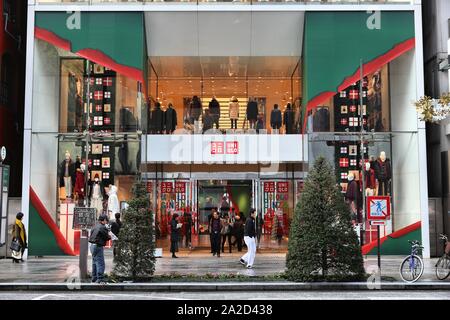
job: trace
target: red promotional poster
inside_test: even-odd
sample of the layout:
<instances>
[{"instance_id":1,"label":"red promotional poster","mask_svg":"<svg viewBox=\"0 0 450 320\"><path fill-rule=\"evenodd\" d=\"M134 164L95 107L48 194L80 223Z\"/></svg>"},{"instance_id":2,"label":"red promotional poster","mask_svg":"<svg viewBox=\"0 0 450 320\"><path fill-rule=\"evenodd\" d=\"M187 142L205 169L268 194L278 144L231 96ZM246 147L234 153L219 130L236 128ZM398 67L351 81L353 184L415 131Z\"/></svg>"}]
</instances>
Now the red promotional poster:
<instances>
[{"instance_id":1,"label":"red promotional poster","mask_svg":"<svg viewBox=\"0 0 450 320\"><path fill-rule=\"evenodd\" d=\"M184 182L176 182L175 185L175 193L185 193L186 189L186 183Z\"/></svg>"},{"instance_id":2,"label":"red promotional poster","mask_svg":"<svg viewBox=\"0 0 450 320\"><path fill-rule=\"evenodd\" d=\"M161 193L172 193L173 191L173 183L171 182L162 182L161 185Z\"/></svg>"},{"instance_id":3,"label":"red promotional poster","mask_svg":"<svg viewBox=\"0 0 450 320\"><path fill-rule=\"evenodd\" d=\"M267 193L271 193L275 192L275 183L273 182L264 182L264 192Z\"/></svg>"},{"instance_id":4,"label":"red promotional poster","mask_svg":"<svg viewBox=\"0 0 450 320\"><path fill-rule=\"evenodd\" d=\"M289 187L289 183L287 182L277 182L277 191L280 193L288 193Z\"/></svg>"}]
</instances>

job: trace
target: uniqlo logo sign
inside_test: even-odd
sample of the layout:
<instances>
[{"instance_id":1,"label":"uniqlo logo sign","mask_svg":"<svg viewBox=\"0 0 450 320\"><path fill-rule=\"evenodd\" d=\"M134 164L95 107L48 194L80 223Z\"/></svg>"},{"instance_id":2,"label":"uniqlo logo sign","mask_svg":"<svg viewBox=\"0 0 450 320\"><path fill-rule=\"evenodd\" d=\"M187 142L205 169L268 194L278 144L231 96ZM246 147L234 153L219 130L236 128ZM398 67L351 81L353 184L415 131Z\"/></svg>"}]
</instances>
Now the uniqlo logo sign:
<instances>
[{"instance_id":1,"label":"uniqlo logo sign","mask_svg":"<svg viewBox=\"0 0 450 320\"><path fill-rule=\"evenodd\" d=\"M271 193L275 192L275 183L273 182L264 182L264 192L267 193Z\"/></svg>"},{"instance_id":2,"label":"uniqlo logo sign","mask_svg":"<svg viewBox=\"0 0 450 320\"><path fill-rule=\"evenodd\" d=\"M288 193L288 189L289 185L288 182L278 182L277 185L277 191L280 193Z\"/></svg>"},{"instance_id":3,"label":"uniqlo logo sign","mask_svg":"<svg viewBox=\"0 0 450 320\"><path fill-rule=\"evenodd\" d=\"M172 193L173 191L173 183L171 182L162 182L161 185L161 193Z\"/></svg>"},{"instance_id":4,"label":"uniqlo logo sign","mask_svg":"<svg viewBox=\"0 0 450 320\"><path fill-rule=\"evenodd\" d=\"M186 183L184 182L176 182L175 185L175 192L178 193L185 193L186 189Z\"/></svg>"},{"instance_id":5,"label":"uniqlo logo sign","mask_svg":"<svg viewBox=\"0 0 450 320\"><path fill-rule=\"evenodd\" d=\"M239 142L237 141L226 142L226 144L223 143L225 142L220 142L214 141L216 142L211 142L211 153L212 155L221 154L239 154Z\"/></svg>"},{"instance_id":6,"label":"uniqlo logo sign","mask_svg":"<svg viewBox=\"0 0 450 320\"><path fill-rule=\"evenodd\" d=\"M211 154L215 155L216 154L224 154L224 142L211 142Z\"/></svg>"},{"instance_id":7,"label":"uniqlo logo sign","mask_svg":"<svg viewBox=\"0 0 450 320\"><path fill-rule=\"evenodd\" d=\"M229 154L238 154L239 152L239 146L238 141L233 141L231 142L227 142L226 145L226 153Z\"/></svg>"}]
</instances>

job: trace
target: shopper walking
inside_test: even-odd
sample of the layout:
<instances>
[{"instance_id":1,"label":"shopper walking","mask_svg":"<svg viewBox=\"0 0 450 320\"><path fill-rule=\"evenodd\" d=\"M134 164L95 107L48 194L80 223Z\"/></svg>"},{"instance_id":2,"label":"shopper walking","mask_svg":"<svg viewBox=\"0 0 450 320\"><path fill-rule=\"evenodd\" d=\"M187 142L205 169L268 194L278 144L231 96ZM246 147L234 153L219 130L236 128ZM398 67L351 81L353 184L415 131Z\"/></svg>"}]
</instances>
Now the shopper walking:
<instances>
[{"instance_id":1,"label":"shopper walking","mask_svg":"<svg viewBox=\"0 0 450 320\"><path fill-rule=\"evenodd\" d=\"M92 282L101 284L105 284L104 277L105 266L104 251L104 247L109 239L110 240L109 232L106 226L107 220L106 215L101 215L98 219L98 223L91 232L89 239L90 244L91 242L90 250L92 257Z\"/></svg>"},{"instance_id":2,"label":"shopper walking","mask_svg":"<svg viewBox=\"0 0 450 320\"><path fill-rule=\"evenodd\" d=\"M118 238L120 230L122 226L121 215L120 213L116 213L115 216L115 221L111 223L111 232ZM116 257L116 249L118 240L113 240L113 254L114 260Z\"/></svg>"},{"instance_id":3,"label":"shopper walking","mask_svg":"<svg viewBox=\"0 0 450 320\"><path fill-rule=\"evenodd\" d=\"M217 257L220 257L220 252L221 236L222 224L218 214L217 211L213 211L213 216L211 220L210 227L212 239L212 246L213 256L217 255Z\"/></svg>"},{"instance_id":4,"label":"shopper walking","mask_svg":"<svg viewBox=\"0 0 450 320\"><path fill-rule=\"evenodd\" d=\"M27 236L24 224L23 225L22 221L24 214L20 211L16 216L15 224L13 225L12 234L12 242L11 247L15 246L12 253L13 263L19 263L19 261L23 261L23 254L27 246Z\"/></svg>"},{"instance_id":5,"label":"shopper walking","mask_svg":"<svg viewBox=\"0 0 450 320\"><path fill-rule=\"evenodd\" d=\"M247 220L245 225L245 229L244 240L247 246L247 253L241 257L240 262L241 264L246 265L248 269L253 268L253 265L256 253L256 247L255 238L256 234L255 221L256 211L255 209L251 209L249 218Z\"/></svg>"},{"instance_id":6,"label":"shopper walking","mask_svg":"<svg viewBox=\"0 0 450 320\"><path fill-rule=\"evenodd\" d=\"M274 104L274 108L271 112L271 116L270 120L272 129L276 132L274 133L278 133L278 131L281 127L282 123L282 114L280 110L278 108L278 104Z\"/></svg>"},{"instance_id":7,"label":"shopper walking","mask_svg":"<svg viewBox=\"0 0 450 320\"><path fill-rule=\"evenodd\" d=\"M231 121L231 129L237 129L237 122L239 118L239 108L240 108L238 100L235 96L233 96L230 101L229 108L229 117Z\"/></svg>"},{"instance_id":8,"label":"shopper walking","mask_svg":"<svg viewBox=\"0 0 450 320\"><path fill-rule=\"evenodd\" d=\"M179 217L177 213L174 213L172 217L171 224L171 244L170 251L172 254L172 258L178 258L175 253L178 252L179 230L181 226L179 225L178 220Z\"/></svg>"},{"instance_id":9,"label":"shopper walking","mask_svg":"<svg viewBox=\"0 0 450 320\"><path fill-rule=\"evenodd\" d=\"M250 97L247 105L246 114L247 119L249 122L249 128L251 129L255 129L255 125L258 117L258 105L256 101L255 101L253 97Z\"/></svg>"},{"instance_id":10,"label":"shopper walking","mask_svg":"<svg viewBox=\"0 0 450 320\"><path fill-rule=\"evenodd\" d=\"M214 95L212 99L209 103L209 109L210 115L211 115L213 120L213 124L215 124L217 130L218 129L219 129L220 110L220 105L215 96Z\"/></svg>"},{"instance_id":11,"label":"shopper walking","mask_svg":"<svg viewBox=\"0 0 450 320\"><path fill-rule=\"evenodd\" d=\"M232 224L231 226L231 221L228 214L225 214L223 218L221 219L222 225L221 233L222 237L222 253L224 253L224 248L226 240L228 239L229 253L232 253L232 248L231 239L232 233L231 235L231 230Z\"/></svg>"},{"instance_id":12,"label":"shopper walking","mask_svg":"<svg viewBox=\"0 0 450 320\"><path fill-rule=\"evenodd\" d=\"M239 252L243 251L242 250L244 234L244 223L240 216L241 215L236 215L235 221L233 225L233 234L235 238L233 245L237 244L238 253Z\"/></svg>"}]
</instances>

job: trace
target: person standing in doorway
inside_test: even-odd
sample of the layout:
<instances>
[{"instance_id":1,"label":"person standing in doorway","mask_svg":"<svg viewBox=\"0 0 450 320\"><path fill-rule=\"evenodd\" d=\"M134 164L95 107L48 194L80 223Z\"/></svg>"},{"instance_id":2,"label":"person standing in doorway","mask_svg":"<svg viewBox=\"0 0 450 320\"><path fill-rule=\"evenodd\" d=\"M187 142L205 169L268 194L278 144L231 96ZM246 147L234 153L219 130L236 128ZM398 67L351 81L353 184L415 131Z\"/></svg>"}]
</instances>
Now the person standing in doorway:
<instances>
[{"instance_id":1,"label":"person standing in doorway","mask_svg":"<svg viewBox=\"0 0 450 320\"><path fill-rule=\"evenodd\" d=\"M231 121L231 129L237 129L237 122L239 118L239 108L240 108L238 100L235 96L233 96L230 101L229 108L229 117Z\"/></svg>"},{"instance_id":2,"label":"person standing in doorway","mask_svg":"<svg viewBox=\"0 0 450 320\"><path fill-rule=\"evenodd\" d=\"M19 263L19 261L23 261L23 254L25 250L27 247L27 236L24 224L22 222L24 215L22 212L18 212L16 216L15 224L13 225L12 234L13 241L18 241L20 245L20 251L17 252L18 255L15 258L14 253L12 257L13 259L13 263Z\"/></svg>"},{"instance_id":3,"label":"person standing in doorway","mask_svg":"<svg viewBox=\"0 0 450 320\"><path fill-rule=\"evenodd\" d=\"M247 246L247 253L241 257L240 262L241 264L246 265L248 269L252 269L256 253L256 246L255 239L256 233L255 220L256 212L255 208L250 210L250 215L246 222L245 227L244 240Z\"/></svg>"},{"instance_id":4,"label":"person standing in doorway","mask_svg":"<svg viewBox=\"0 0 450 320\"><path fill-rule=\"evenodd\" d=\"M90 244L91 243L90 249L92 256L92 282L94 283L105 284L104 277L105 266L104 251L104 247L110 238L108 229L106 227L107 219L106 215L101 215L98 219L98 223L91 232L89 239Z\"/></svg>"},{"instance_id":5,"label":"person standing in doorway","mask_svg":"<svg viewBox=\"0 0 450 320\"><path fill-rule=\"evenodd\" d=\"M278 133L278 131L281 127L282 123L282 114L280 110L278 108L278 104L274 104L274 108L271 112L271 116L270 120L272 129L276 132L274 133Z\"/></svg>"},{"instance_id":6,"label":"person standing in doorway","mask_svg":"<svg viewBox=\"0 0 450 320\"><path fill-rule=\"evenodd\" d=\"M221 231L222 239L222 253L224 253L224 248L226 240L228 239L229 253L232 253L231 236L231 222L229 217L227 212L221 220L222 227Z\"/></svg>"},{"instance_id":7,"label":"person standing in doorway","mask_svg":"<svg viewBox=\"0 0 450 320\"><path fill-rule=\"evenodd\" d=\"M244 223L240 215L236 215L235 221L233 225L233 232L235 239L235 243L234 241L233 245L237 244L238 253L242 251L244 232Z\"/></svg>"},{"instance_id":8,"label":"person standing in doorway","mask_svg":"<svg viewBox=\"0 0 450 320\"><path fill-rule=\"evenodd\" d=\"M211 220L210 227L212 239L212 246L213 256L217 255L217 257L220 257L221 234L222 227L222 223L217 212L218 211L213 211L213 216Z\"/></svg>"},{"instance_id":9,"label":"person standing in doorway","mask_svg":"<svg viewBox=\"0 0 450 320\"><path fill-rule=\"evenodd\" d=\"M171 224L171 246L170 251L172 254L172 258L178 258L175 253L178 252L179 231L180 227L178 221L179 217L177 213L174 213L172 217Z\"/></svg>"},{"instance_id":10,"label":"person standing in doorway","mask_svg":"<svg viewBox=\"0 0 450 320\"><path fill-rule=\"evenodd\" d=\"M217 130L218 129L219 129L220 110L220 105L215 96L214 95L212 99L209 103L209 110L211 117L212 115L213 124L215 124Z\"/></svg>"}]
</instances>

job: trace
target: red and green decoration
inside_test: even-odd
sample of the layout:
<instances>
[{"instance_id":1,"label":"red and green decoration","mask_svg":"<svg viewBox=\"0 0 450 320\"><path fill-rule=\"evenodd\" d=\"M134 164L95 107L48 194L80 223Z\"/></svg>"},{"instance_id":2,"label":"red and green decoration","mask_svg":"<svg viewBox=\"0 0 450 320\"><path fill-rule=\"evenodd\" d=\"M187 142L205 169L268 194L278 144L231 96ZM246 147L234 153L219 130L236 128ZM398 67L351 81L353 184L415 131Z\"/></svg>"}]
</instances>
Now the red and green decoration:
<instances>
[{"instance_id":1,"label":"red and green decoration","mask_svg":"<svg viewBox=\"0 0 450 320\"><path fill-rule=\"evenodd\" d=\"M145 34L143 13L137 12L79 12L79 24L75 24L73 30L71 24L73 13L59 12L37 12L35 21L35 37L39 39L101 65L140 82L144 84L145 66Z\"/></svg>"},{"instance_id":2,"label":"red and green decoration","mask_svg":"<svg viewBox=\"0 0 450 320\"><path fill-rule=\"evenodd\" d=\"M305 17L305 28L303 56L304 60L303 113L303 131L305 131L306 121L305 114L327 101L335 95L360 80L360 60L362 59L364 76L374 72L406 52L415 47L414 19L414 13L405 11L391 12L379 12L379 29L367 27L373 13L362 12L306 12Z\"/></svg>"}]
</instances>

